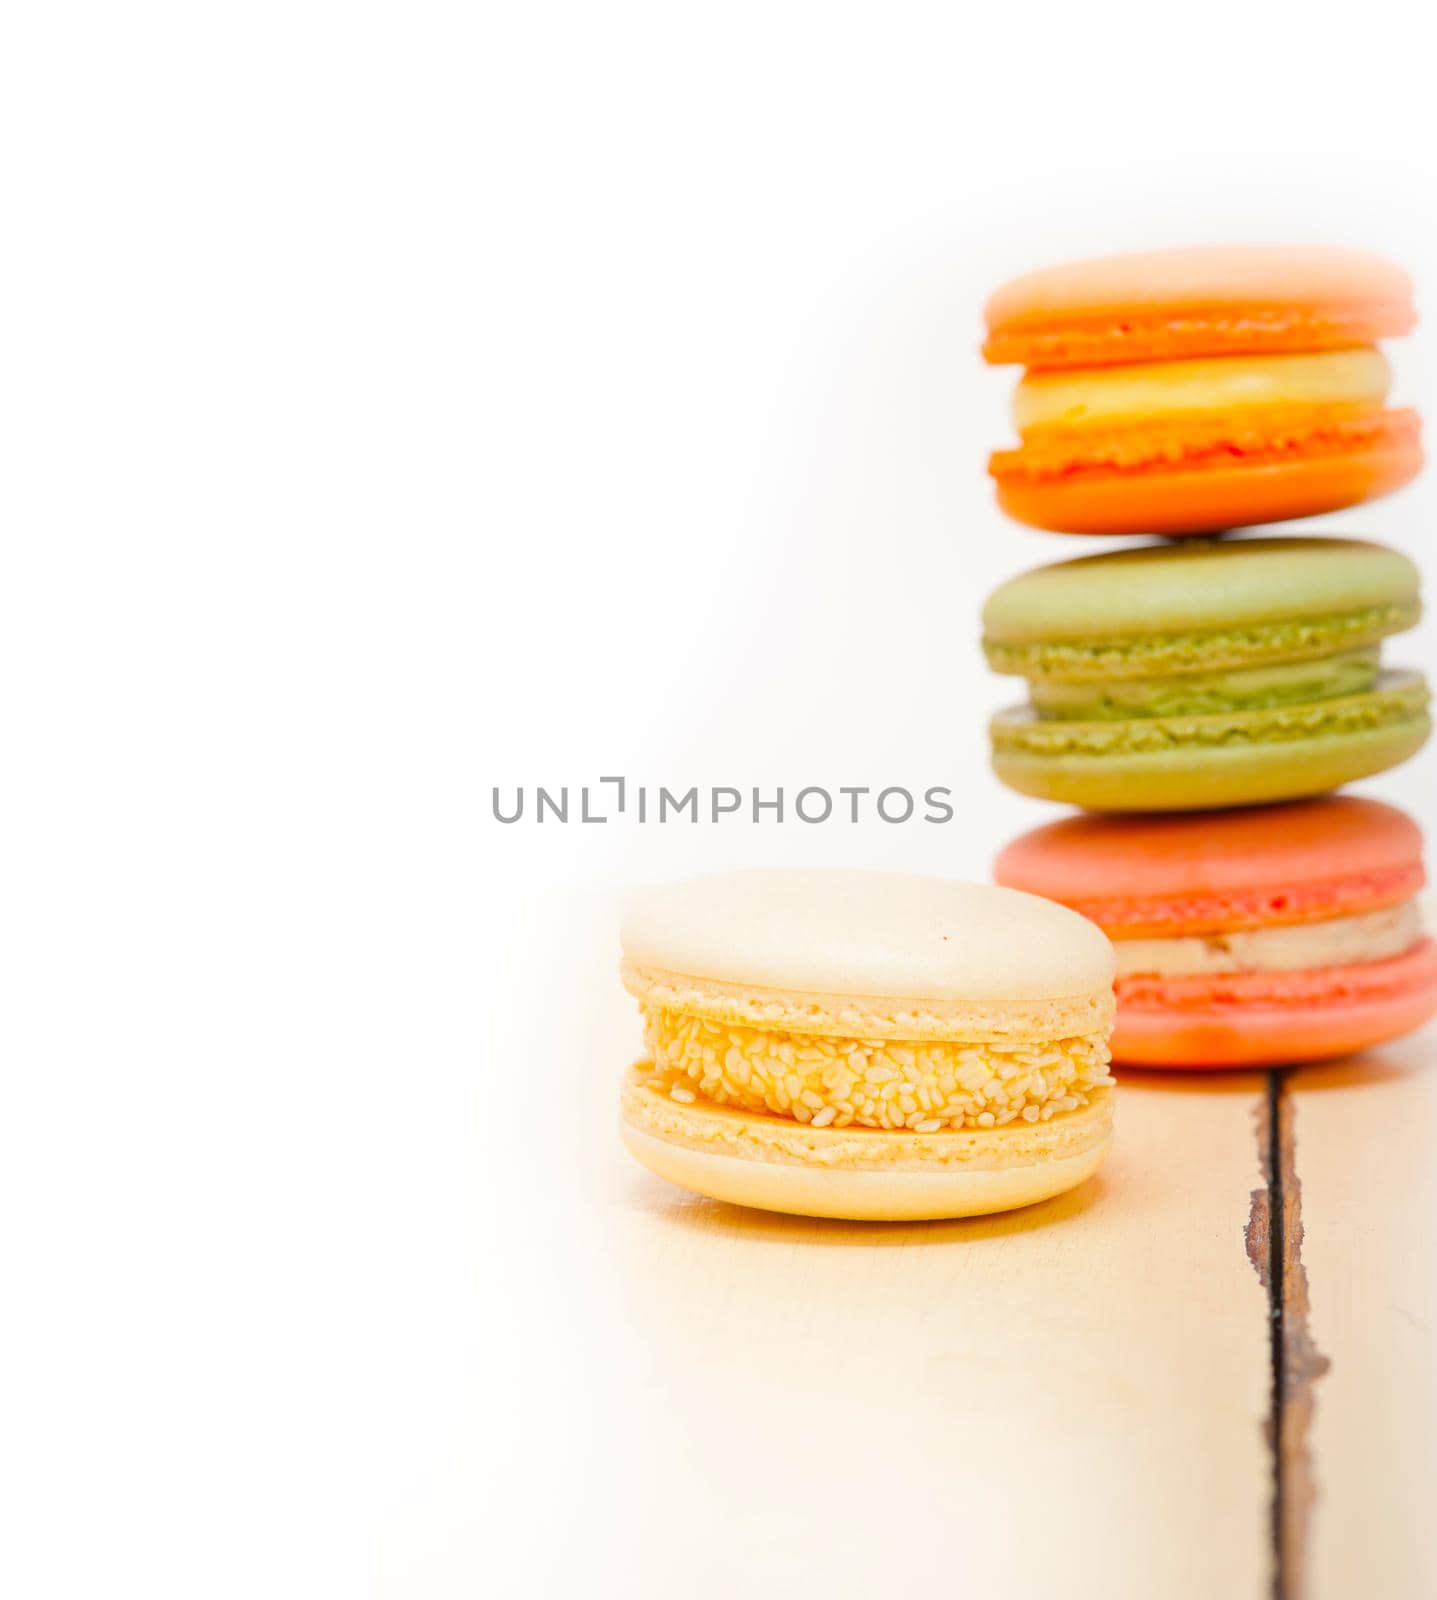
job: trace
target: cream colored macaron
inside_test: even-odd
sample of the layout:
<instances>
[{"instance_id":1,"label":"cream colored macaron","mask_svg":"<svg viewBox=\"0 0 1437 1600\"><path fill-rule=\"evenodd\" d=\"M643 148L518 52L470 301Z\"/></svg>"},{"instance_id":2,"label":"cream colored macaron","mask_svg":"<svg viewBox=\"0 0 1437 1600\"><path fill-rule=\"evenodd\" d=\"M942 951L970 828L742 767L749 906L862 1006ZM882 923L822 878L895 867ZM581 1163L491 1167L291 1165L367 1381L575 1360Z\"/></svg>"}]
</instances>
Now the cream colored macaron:
<instances>
[{"instance_id":1,"label":"cream colored macaron","mask_svg":"<svg viewBox=\"0 0 1437 1600\"><path fill-rule=\"evenodd\" d=\"M1111 1141L1113 1087L1108 1070L1115 958L1107 937L1075 912L1017 891L912 876L856 872L769 871L702 879L659 894L638 907L624 924L622 977L643 1011L647 1057L627 1074L622 1093L622 1133L630 1152L658 1175L712 1198L777 1211L860 1220L911 1220L976 1215L1033 1203L1074 1187L1098 1169Z\"/></svg>"}]
</instances>

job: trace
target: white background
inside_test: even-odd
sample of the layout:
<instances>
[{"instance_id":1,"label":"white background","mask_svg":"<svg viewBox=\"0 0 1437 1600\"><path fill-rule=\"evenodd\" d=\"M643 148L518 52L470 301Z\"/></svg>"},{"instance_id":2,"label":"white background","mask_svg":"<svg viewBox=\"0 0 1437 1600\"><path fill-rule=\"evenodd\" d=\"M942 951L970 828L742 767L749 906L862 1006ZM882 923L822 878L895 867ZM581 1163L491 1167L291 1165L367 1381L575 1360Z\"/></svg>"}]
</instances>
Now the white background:
<instances>
[{"instance_id":1,"label":"white background","mask_svg":"<svg viewBox=\"0 0 1437 1600\"><path fill-rule=\"evenodd\" d=\"M4 1097L0 1144L4 1284L0 1589L17 1597L624 1594L625 1475L642 1449L609 1386L645 1359L594 1260L590 1182L612 1153L612 1086L638 1035L613 971L622 896L647 883L739 863L886 864L981 878L1001 843L1051 810L1007 796L986 773L983 720L1015 692L982 668L975 614L998 580L1081 547L1003 524L992 507L984 457L1007 439L1010 375L978 363L981 302L1008 275L1065 256L1202 240L1331 240L1390 252L1437 296L1431 61L1414 7L815 5L72 5L12 6L0 34L3 393ZM490 786L579 784L615 772L655 785L950 784L962 800L954 826L497 826ZM1431 482L1332 523L1425 554L1432 544ZM1430 332L1394 348L1400 400L1432 403ZM1370 787L1431 820L1432 753ZM1431 626L1391 647L1393 660L1435 666Z\"/></svg>"}]
</instances>

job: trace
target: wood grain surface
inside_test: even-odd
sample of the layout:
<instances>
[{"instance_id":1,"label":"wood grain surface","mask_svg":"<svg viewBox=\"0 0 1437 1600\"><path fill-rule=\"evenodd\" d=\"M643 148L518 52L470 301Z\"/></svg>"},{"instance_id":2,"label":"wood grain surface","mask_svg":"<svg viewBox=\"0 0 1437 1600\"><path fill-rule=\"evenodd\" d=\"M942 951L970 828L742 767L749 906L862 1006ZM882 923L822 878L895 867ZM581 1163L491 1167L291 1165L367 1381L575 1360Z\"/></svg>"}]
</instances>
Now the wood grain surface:
<instances>
[{"instance_id":1,"label":"wood grain surface","mask_svg":"<svg viewBox=\"0 0 1437 1600\"><path fill-rule=\"evenodd\" d=\"M1263 1435L1270 1381L1266 1296L1243 1248L1251 1191L1260 1181L1255 1114L1264 1094L1262 1075L1223 1076L1206 1082L1127 1076L1121 1092L1118 1147L1103 1174L1075 1194L1004 1217L925 1225L853 1226L763 1215L689 1198L629 1165L614 1170L609 1195L628 1318L644 1357L643 1423L623 1445L632 1514L643 1531L626 1569L607 1572L600 1593L638 1596L821 1593L827 1596L923 1595L1168 1597L1260 1596L1268 1583L1268 1454Z\"/></svg>"},{"instance_id":2,"label":"wood grain surface","mask_svg":"<svg viewBox=\"0 0 1437 1600\"><path fill-rule=\"evenodd\" d=\"M1304 1235L1302 1251L1309 1286L1311 1339L1329 1366L1313 1384L1309 1447L1315 1496L1308 1535L1307 1590L1313 1600L1350 1600L1354 1595L1413 1600L1437 1595L1437 1515L1434 1511L1434 1451L1437 1447L1437 1370L1433 1333L1437 1326L1437 1166L1437 1074L1432 1070L1437 1031L1432 1030L1352 1062L1301 1069L1288 1079Z\"/></svg>"}]
</instances>

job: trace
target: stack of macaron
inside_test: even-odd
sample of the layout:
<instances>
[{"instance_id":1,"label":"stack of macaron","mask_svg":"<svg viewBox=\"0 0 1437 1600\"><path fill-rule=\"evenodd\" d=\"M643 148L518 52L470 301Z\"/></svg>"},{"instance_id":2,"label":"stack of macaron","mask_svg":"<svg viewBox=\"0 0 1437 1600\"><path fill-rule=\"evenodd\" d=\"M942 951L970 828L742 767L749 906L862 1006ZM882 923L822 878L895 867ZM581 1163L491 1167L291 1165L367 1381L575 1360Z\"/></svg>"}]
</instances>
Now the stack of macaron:
<instances>
[{"instance_id":1,"label":"stack of macaron","mask_svg":"<svg viewBox=\"0 0 1437 1600\"><path fill-rule=\"evenodd\" d=\"M700 879L640 903L623 927L623 981L640 1006L646 1052L622 1084L624 1143L653 1172L699 1194L756 1207L838 1218L898 1220L974 1215L1044 1200L1080 1184L1099 1167L1112 1137L1112 1063L1183 1068L1278 1064L1351 1053L1407 1032L1437 1013L1437 946L1425 935L1416 899L1425 884L1420 828L1394 807L1332 792L1406 761L1429 738L1428 691L1421 673L1384 659L1385 643L1420 620L1419 571L1402 553L1356 538L1225 535L1356 505L1404 485L1422 466L1417 415L1388 405L1389 370L1377 342L1412 327L1411 285L1400 269L1344 250L1197 249L1095 261L1033 274L1004 287L988 304L988 360L1025 366L1014 409L1020 444L991 458L1001 506L1018 521L1056 532L1149 537L1125 548L1032 571L1002 586L984 608L984 647L993 669L1025 679L1027 702L992 721L993 768L1010 788L1081 809L1008 845L997 861L997 888L879 873L775 871Z\"/></svg>"},{"instance_id":2,"label":"stack of macaron","mask_svg":"<svg viewBox=\"0 0 1437 1600\"><path fill-rule=\"evenodd\" d=\"M1437 1012L1437 950L1424 933L1414 898L1424 882L1419 828L1388 805L1324 795L1406 761L1429 737L1428 692L1421 673L1383 660L1384 643L1420 619L1419 571L1403 554L1359 538L1222 536L1253 525L1337 511L1401 487L1422 465L1417 415L1386 405L1390 371L1376 342L1413 326L1410 281L1393 265L1357 251L1237 248L1186 250L1106 259L1037 272L1001 288L988 305L987 360L1025 366L1014 407L1020 444L991 457L1000 506L1019 521L1056 532L1165 538L1032 571L1000 587L984 608L984 648L992 668L1027 680L1028 702L991 723L994 771L1011 788L1099 814L1066 819L1013 842L998 859L998 882L1060 901L1099 924L1117 947L1116 1062L1177 1067L1273 1064L1345 1054L1403 1034Z\"/></svg>"}]
</instances>

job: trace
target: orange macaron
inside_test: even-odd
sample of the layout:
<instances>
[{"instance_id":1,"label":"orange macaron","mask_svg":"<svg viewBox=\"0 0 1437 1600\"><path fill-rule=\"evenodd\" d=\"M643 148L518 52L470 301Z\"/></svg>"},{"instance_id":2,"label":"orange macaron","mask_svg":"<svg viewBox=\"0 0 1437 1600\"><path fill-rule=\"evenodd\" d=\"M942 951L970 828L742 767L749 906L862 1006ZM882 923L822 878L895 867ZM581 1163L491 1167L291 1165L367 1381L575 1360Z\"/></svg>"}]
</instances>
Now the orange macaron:
<instances>
[{"instance_id":1,"label":"orange macaron","mask_svg":"<svg viewBox=\"0 0 1437 1600\"><path fill-rule=\"evenodd\" d=\"M1003 286L987 304L986 360L1026 366L1013 403L1021 443L989 460L1001 507L1017 520L1052 531L1101 534L1199 534L1334 511L1390 492L1413 478L1422 463L1417 413L1386 405L1391 374L1377 341L1406 333L1415 322L1410 279L1394 264L1368 253L1336 248L1207 247L1104 258L1036 271Z\"/></svg>"},{"instance_id":2,"label":"orange macaron","mask_svg":"<svg viewBox=\"0 0 1437 1600\"><path fill-rule=\"evenodd\" d=\"M1115 1061L1126 1065L1183 1068L1273 1065L1341 1057L1408 1033L1437 1014L1437 946L1424 930L1416 898L1425 883L1420 829L1404 812L1370 800L1339 796L1278 806L1178 815L1072 817L1022 836L1001 852L994 870L999 884L1052 898L1087 916L1108 932L1117 953Z\"/></svg>"}]
</instances>

